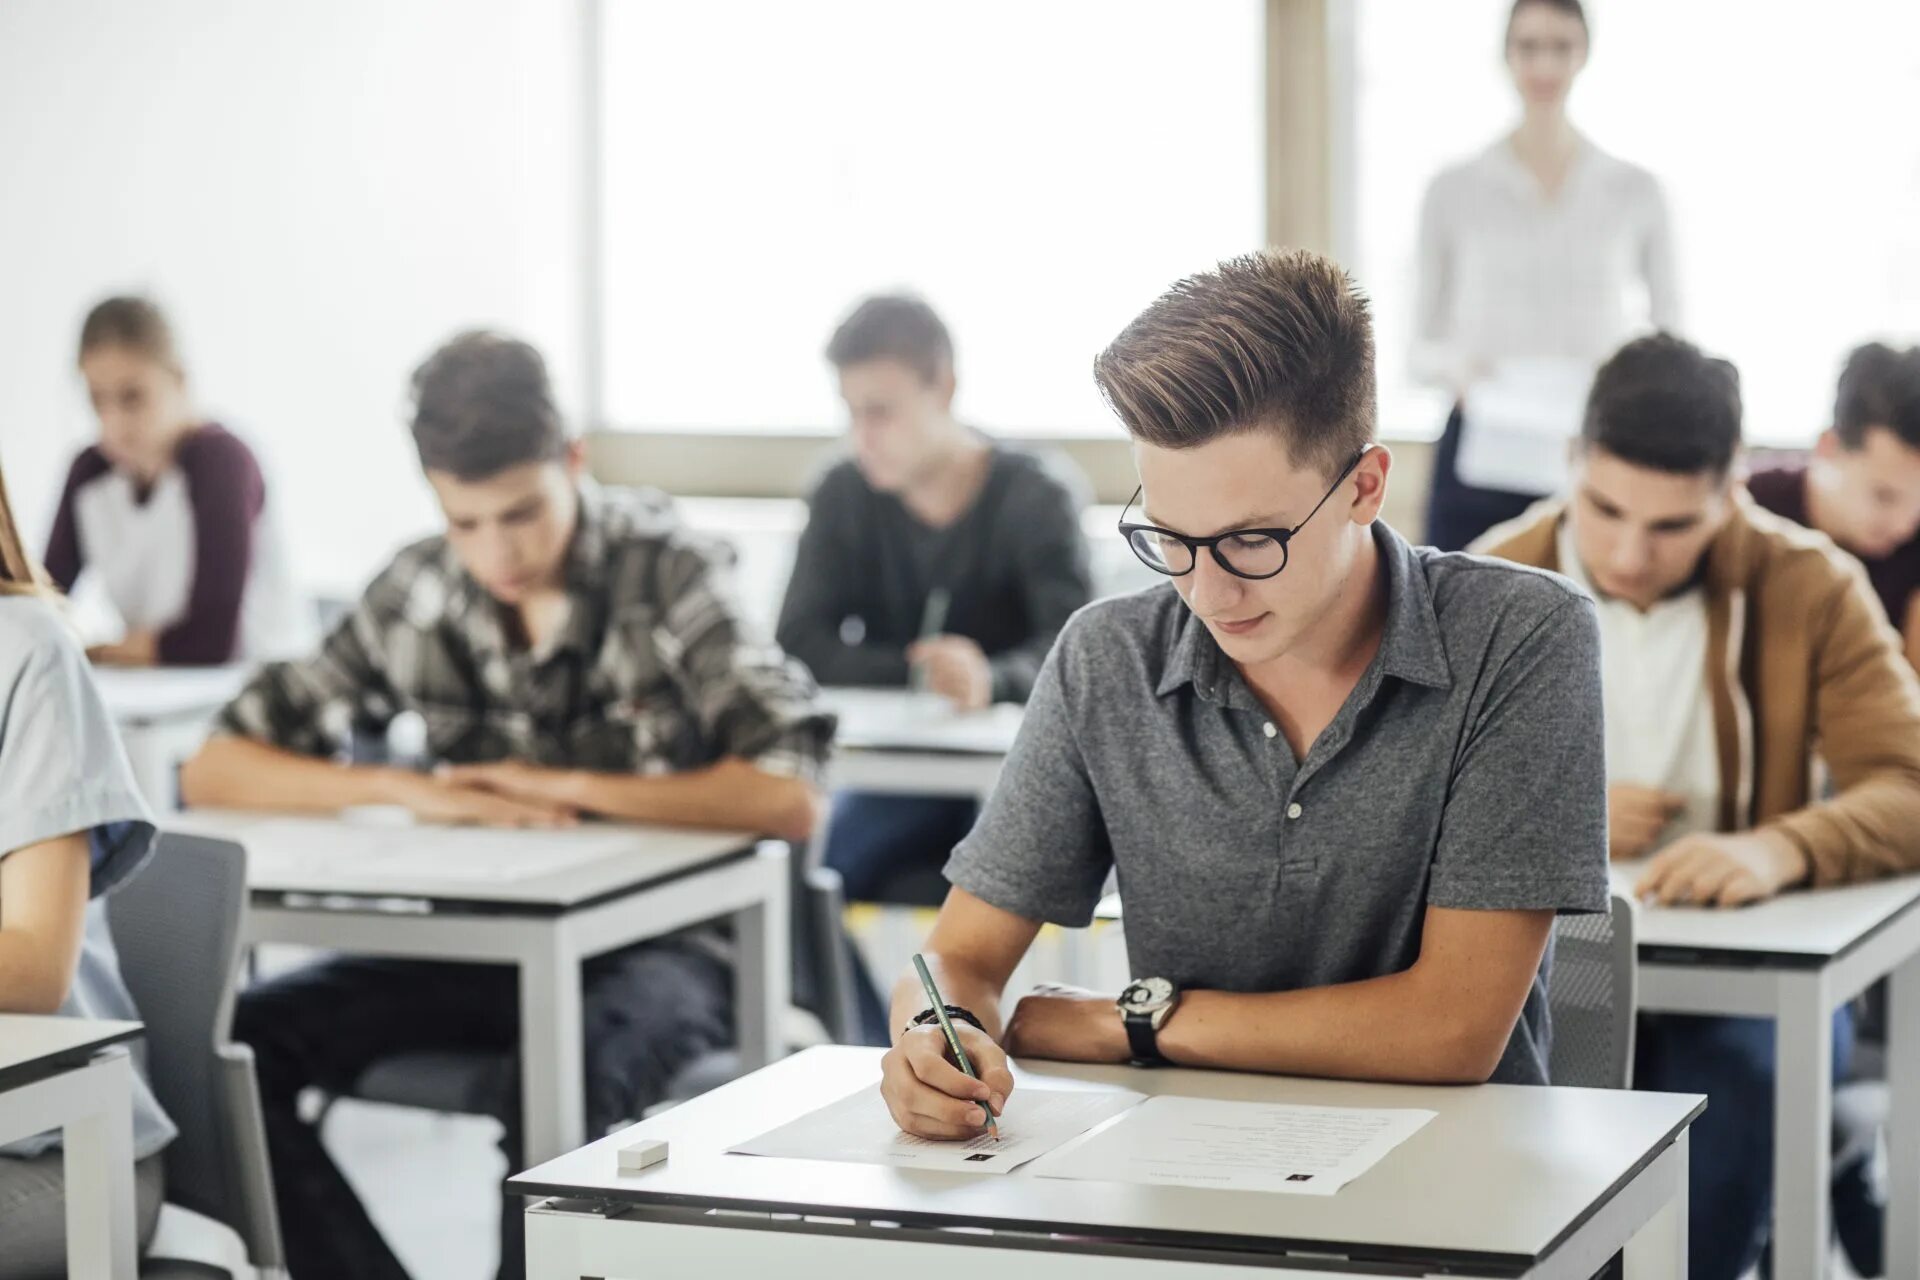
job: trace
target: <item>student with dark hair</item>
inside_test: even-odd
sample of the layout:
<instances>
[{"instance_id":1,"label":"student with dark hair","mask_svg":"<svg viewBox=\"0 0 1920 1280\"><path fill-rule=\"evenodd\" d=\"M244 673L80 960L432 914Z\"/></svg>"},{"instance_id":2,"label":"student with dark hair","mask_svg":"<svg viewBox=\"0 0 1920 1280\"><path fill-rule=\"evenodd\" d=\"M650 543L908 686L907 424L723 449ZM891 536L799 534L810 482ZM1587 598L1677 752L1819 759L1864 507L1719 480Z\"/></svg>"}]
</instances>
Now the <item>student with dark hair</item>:
<instances>
[{"instance_id":1,"label":"student with dark hair","mask_svg":"<svg viewBox=\"0 0 1920 1280\"><path fill-rule=\"evenodd\" d=\"M980 1082L953 1067L916 978L898 985L881 1089L899 1126L930 1138L975 1133L1013 1087L1008 1056L1148 1063L1391 1081L1545 1083L1547 1048L1546 960L1555 914L1603 910L1607 901L1597 639L1591 602L1560 578L1410 545L1380 520L1392 458L1375 440L1374 344L1367 305L1340 267L1314 254L1270 251L1235 259L1178 283L1144 310L1097 358L1094 377L1131 436L1142 487L1119 532L1165 584L1085 608L1068 624L1038 677L1018 741L980 821L946 867L953 886L924 950ZM1120 994L1047 987L1000 1011L1007 981L1044 922L1084 927L1112 872L1124 891L1133 982Z\"/></svg>"},{"instance_id":2,"label":"student with dark hair","mask_svg":"<svg viewBox=\"0 0 1920 1280\"><path fill-rule=\"evenodd\" d=\"M97 578L126 629L123 639L93 649L94 660L117 665L204 665L289 656L311 645L314 630L311 607L295 590L261 470L246 444L194 411L172 327L157 306L145 297L108 298L92 309L82 327L78 362L100 425L100 440L76 457L64 485L46 555L47 568L59 588L71 591L84 573Z\"/></svg>"},{"instance_id":3,"label":"student with dark hair","mask_svg":"<svg viewBox=\"0 0 1920 1280\"><path fill-rule=\"evenodd\" d=\"M914 296L884 295L864 299L840 325L826 347L849 412L851 457L826 472L813 494L779 622L778 640L826 685L905 687L915 676L963 710L1025 700L1060 627L1092 594L1087 548L1079 524L1082 485L1057 462L1002 444L955 420L955 354L947 328L930 306ZM837 799L826 860L842 874L850 899L939 897L938 869L973 822L972 800L853 793ZM932 616L939 634L920 634Z\"/></svg>"},{"instance_id":4,"label":"student with dark hair","mask_svg":"<svg viewBox=\"0 0 1920 1280\"><path fill-rule=\"evenodd\" d=\"M1565 574L1594 596L1600 621L1611 854L1615 859L1647 859L1637 890L1663 903L1737 906L1798 886L1833 886L1920 867L1920 688L1858 566L1828 540L1756 509L1734 482L1743 408L1734 368L1669 335L1631 341L1600 368L1591 390L1567 500L1548 503L1488 535L1481 545L1492 555ZM1691 1276L1732 1280L1754 1264L1766 1239L1771 1191L1774 1028L1768 1020L1652 1015L1641 1018L1635 1081L1642 1087L1708 1094L1710 1109L1694 1127L1689 1201ZM1844 1014L1835 1021L1833 1052L1844 1063L1852 1026ZM1832 778L1833 795L1824 799L1812 783L1816 755Z\"/></svg>"},{"instance_id":5,"label":"student with dark hair","mask_svg":"<svg viewBox=\"0 0 1920 1280\"><path fill-rule=\"evenodd\" d=\"M1540 450L1503 449L1501 437L1483 437L1467 406L1470 391L1486 379L1535 378L1548 387L1567 385L1570 417L1579 380L1636 329L1676 327L1680 318L1669 216L1659 184L1649 172L1600 149L1575 128L1567 103L1587 63L1593 35L1580 0L1515 0L1508 12L1503 53L1522 112L1517 127L1479 154L1440 172L1429 185L1418 221L1418 291L1411 364L1416 379L1446 391L1454 403L1434 460L1427 538L1442 549L1457 550L1494 524L1512 518L1556 485L1557 441ZM1533 475L1535 452L1545 457Z\"/></svg>"},{"instance_id":6,"label":"student with dark hair","mask_svg":"<svg viewBox=\"0 0 1920 1280\"><path fill-rule=\"evenodd\" d=\"M759 831L798 842L813 829L830 720L816 713L807 676L745 622L727 590L731 553L686 531L660 494L598 490L582 474L582 449L565 434L540 355L523 341L479 331L458 336L423 363L414 380L414 442L446 520L446 532L401 551L311 659L265 667L222 715L217 733L181 771L189 805L324 812L365 804L402 805L424 820L544 828L592 817ZM397 1053L451 1048L511 1052L517 1038L516 976L510 967L337 957L247 989L236 1008L236 1035L255 1050L290 1268L295 1276L399 1277L405 1273L297 1107L303 1089L347 1090L371 1062ZM721 936L705 927L596 958L582 970L589 1133L640 1115L686 1061L729 1040L731 977ZM354 732L379 732L405 711L424 719L435 772L337 762ZM503 1215L502 1274L521 1273L521 1213ZM518 1170L516 1108L505 1097L509 1169Z\"/></svg>"},{"instance_id":7,"label":"student with dark hair","mask_svg":"<svg viewBox=\"0 0 1920 1280\"><path fill-rule=\"evenodd\" d=\"M1747 489L1760 506L1796 523L1820 530L1861 560L1892 624L1901 631L1908 661L1920 667L1920 347L1898 349L1871 342L1850 353L1839 379L1832 425L1821 434L1810 457L1779 463L1752 473Z\"/></svg>"}]
</instances>

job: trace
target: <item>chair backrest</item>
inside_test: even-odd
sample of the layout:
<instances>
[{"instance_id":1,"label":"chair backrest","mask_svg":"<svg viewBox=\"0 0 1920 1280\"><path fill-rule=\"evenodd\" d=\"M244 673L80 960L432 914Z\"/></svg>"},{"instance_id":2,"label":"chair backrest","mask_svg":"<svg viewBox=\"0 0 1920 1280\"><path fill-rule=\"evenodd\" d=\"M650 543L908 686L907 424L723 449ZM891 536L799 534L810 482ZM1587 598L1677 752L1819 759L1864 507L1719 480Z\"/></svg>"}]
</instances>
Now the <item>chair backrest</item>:
<instances>
[{"instance_id":1,"label":"chair backrest","mask_svg":"<svg viewBox=\"0 0 1920 1280\"><path fill-rule=\"evenodd\" d=\"M789 847L790 940L793 958L791 1003L815 1015L835 1043L853 1043L858 1022L849 954L850 943L843 920L844 897L838 872L822 864L819 839Z\"/></svg>"},{"instance_id":2,"label":"chair backrest","mask_svg":"<svg viewBox=\"0 0 1920 1280\"><path fill-rule=\"evenodd\" d=\"M237 843L165 832L143 871L108 899L108 917L125 982L146 1026L145 1063L155 1096L180 1131L166 1153L167 1200L229 1226L239 1235L254 1266L265 1269L284 1268L260 1103L250 1048L229 1042L246 888L246 855Z\"/></svg>"},{"instance_id":3,"label":"chair backrest","mask_svg":"<svg viewBox=\"0 0 1920 1280\"><path fill-rule=\"evenodd\" d=\"M1555 924L1553 959L1547 986L1552 1034L1548 1077L1553 1085L1627 1089L1631 1084L1637 999L1635 905L1630 898L1615 893L1608 913L1560 917Z\"/></svg>"}]
</instances>

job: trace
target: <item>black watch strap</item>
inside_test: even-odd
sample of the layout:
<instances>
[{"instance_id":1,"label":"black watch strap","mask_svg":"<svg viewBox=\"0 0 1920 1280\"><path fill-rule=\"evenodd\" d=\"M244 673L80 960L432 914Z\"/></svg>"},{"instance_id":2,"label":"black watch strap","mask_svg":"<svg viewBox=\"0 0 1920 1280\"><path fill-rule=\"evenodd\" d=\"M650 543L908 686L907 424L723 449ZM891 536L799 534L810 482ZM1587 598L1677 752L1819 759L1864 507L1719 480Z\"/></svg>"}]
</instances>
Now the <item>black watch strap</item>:
<instances>
[{"instance_id":1,"label":"black watch strap","mask_svg":"<svg viewBox=\"0 0 1920 1280\"><path fill-rule=\"evenodd\" d=\"M1131 1012L1123 1014L1123 1022L1128 1038L1133 1063L1143 1065L1162 1065L1167 1061L1157 1048L1157 1035L1152 1023L1152 1014Z\"/></svg>"}]
</instances>

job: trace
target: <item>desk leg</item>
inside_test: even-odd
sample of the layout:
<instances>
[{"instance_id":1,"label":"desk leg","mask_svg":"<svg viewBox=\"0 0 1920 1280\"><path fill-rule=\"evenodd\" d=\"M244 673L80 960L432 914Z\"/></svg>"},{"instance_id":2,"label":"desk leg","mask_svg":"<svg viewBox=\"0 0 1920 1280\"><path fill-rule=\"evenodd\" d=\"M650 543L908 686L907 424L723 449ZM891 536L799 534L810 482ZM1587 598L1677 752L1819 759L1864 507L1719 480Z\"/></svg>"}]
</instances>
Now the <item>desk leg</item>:
<instances>
[{"instance_id":1,"label":"desk leg","mask_svg":"<svg viewBox=\"0 0 1920 1280\"><path fill-rule=\"evenodd\" d=\"M135 1205L131 1103L132 1089L131 1058L122 1051L99 1059L79 1073L86 1083L89 1105L87 1113L63 1126L65 1205L69 1275L133 1280L136 1275Z\"/></svg>"},{"instance_id":2,"label":"desk leg","mask_svg":"<svg viewBox=\"0 0 1920 1280\"><path fill-rule=\"evenodd\" d=\"M1886 1273L1890 1280L1920 1280L1920 955L1907 960L1890 975L1890 1035L1888 1069L1890 1093L1888 1209L1886 1223Z\"/></svg>"},{"instance_id":3,"label":"desk leg","mask_svg":"<svg viewBox=\"0 0 1920 1280\"><path fill-rule=\"evenodd\" d=\"M787 899L787 854L764 849L757 856L768 880L767 891L755 904L735 912L732 917L737 955L734 1001L735 1033L742 1069L754 1071L784 1055L782 1027L789 1001L790 944Z\"/></svg>"},{"instance_id":4,"label":"desk leg","mask_svg":"<svg viewBox=\"0 0 1920 1280\"><path fill-rule=\"evenodd\" d=\"M1776 1071L1773 1259L1776 1275L1815 1278L1825 1275L1829 1249L1828 1209L1831 1177L1832 1023L1833 1010L1823 972L1781 974L1776 1022Z\"/></svg>"},{"instance_id":5,"label":"desk leg","mask_svg":"<svg viewBox=\"0 0 1920 1280\"><path fill-rule=\"evenodd\" d=\"M530 1168L585 1145L584 1063L581 959L563 922L535 925L519 969L520 1069L522 1084L523 1158Z\"/></svg>"},{"instance_id":6,"label":"desk leg","mask_svg":"<svg viewBox=\"0 0 1920 1280\"><path fill-rule=\"evenodd\" d=\"M1689 1205L1690 1133L1683 1131L1674 1144L1678 1159L1678 1178L1676 1192L1628 1243L1624 1252L1624 1280L1686 1280L1689 1266Z\"/></svg>"}]
</instances>

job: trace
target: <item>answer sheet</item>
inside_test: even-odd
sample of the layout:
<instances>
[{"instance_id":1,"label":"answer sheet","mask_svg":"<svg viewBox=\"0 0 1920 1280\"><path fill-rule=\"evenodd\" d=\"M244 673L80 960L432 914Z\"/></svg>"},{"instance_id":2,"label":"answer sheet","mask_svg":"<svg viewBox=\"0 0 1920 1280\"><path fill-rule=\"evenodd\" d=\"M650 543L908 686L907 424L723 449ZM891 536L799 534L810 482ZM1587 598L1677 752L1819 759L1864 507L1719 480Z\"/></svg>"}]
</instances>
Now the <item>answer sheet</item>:
<instances>
[{"instance_id":1,"label":"answer sheet","mask_svg":"<svg viewBox=\"0 0 1920 1280\"><path fill-rule=\"evenodd\" d=\"M1283 1105L1159 1096L1150 1099L1112 1125L1053 1158L1034 1172L1039 1176L1083 1180L1330 1196L1364 1173L1435 1117L1432 1111L1407 1109L1381 1110Z\"/></svg>"},{"instance_id":2,"label":"answer sheet","mask_svg":"<svg viewBox=\"0 0 1920 1280\"><path fill-rule=\"evenodd\" d=\"M319 883L344 875L368 887L428 879L445 882L505 885L534 876L578 868L636 848L634 834L617 826L589 826L536 832L419 823L268 817L242 826L234 835L247 845L256 881L269 885L309 880Z\"/></svg>"},{"instance_id":3,"label":"answer sheet","mask_svg":"<svg viewBox=\"0 0 1920 1280\"><path fill-rule=\"evenodd\" d=\"M876 1084L730 1149L729 1153L895 1166L954 1172L1006 1173L1144 1101L1142 1095L1130 1092L1017 1088L1009 1098L997 1140L985 1133L967 1140L931 1140L909 1135L898 1129Z\"/></svg>"}]
</instances>

